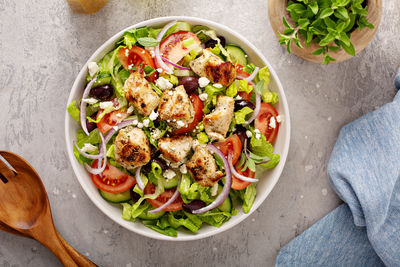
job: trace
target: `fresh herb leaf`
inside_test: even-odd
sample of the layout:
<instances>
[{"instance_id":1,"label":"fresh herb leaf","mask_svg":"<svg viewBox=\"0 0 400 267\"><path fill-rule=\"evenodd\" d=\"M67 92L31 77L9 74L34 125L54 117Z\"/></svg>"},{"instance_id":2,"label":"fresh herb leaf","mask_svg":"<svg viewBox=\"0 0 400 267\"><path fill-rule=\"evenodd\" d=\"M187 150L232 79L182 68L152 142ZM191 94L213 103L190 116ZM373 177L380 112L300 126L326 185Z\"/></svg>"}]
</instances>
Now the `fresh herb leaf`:
<instances>
[{"instance_id":1,"label":"fresh herb leaf","mask_svg":"<svg viewBox=\"0 0 400 267\"><path fill-rule=\"evenodd\" d=\"M138 38L137 41L139 44L145 47L154 47L160 43L155 39L151 37L140 37L142 38Z\"/></svg>"}]
</instances>

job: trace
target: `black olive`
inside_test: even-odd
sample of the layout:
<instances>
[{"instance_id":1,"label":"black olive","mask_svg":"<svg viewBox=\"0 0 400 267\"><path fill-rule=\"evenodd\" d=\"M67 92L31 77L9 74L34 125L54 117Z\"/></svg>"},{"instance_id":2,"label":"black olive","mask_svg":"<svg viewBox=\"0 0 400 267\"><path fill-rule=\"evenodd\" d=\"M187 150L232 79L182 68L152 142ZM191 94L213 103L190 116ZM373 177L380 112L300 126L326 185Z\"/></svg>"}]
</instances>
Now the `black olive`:
<instances>
[{"instance_id":1,"label":"black olive","mask_svg":"<svg viewBox=\"0 0 400 267\"><path fill-rule=\"evenodd\" d=\"M192 213L192 211L197 210L206 206L206 205L203 201L199 200L196 199L189 203L183 203L182 206L185 211L189 213Z\"/></svg>"},{"instance_id":2,"label":"black olive","mask_svg":"<svg viewBox=\"0 0 400 267\"><path fill-rule=\"evenodd\" d=\"M132 190L133 188L130 189L130 194L132 201L137 202L141 197L140 195Z\"/></svg>"},{"instance_id":3,"label":"black olive","mask_svg":"<svg viewBox=\"0 0 400 267\"><path fill-rule=\"evenodd\" d=\"M188 77L184 77L179 81L179 85L183 85L187 93L190 93L194 91L199 87L198 78L193 76L186 76Z\"/></svg>"},{"instance_id":4,"label":"black olive","mask_svg":"<svg viewBox=\"0 0 400 267\"><path fill-rule=\"evenodd\" d=\"M226 43L226 41L224 37L222 36L216 36L220 39L220 43L222 47L225 47Z\"/></svg>"},{"instance_id":5,"label":"black olive","mask_svg":"<svg viewBox=\"0 0 400 267\"><path fill-rule=\"evenodd\" d=\"M113 86L110 84L105 84L91 89L90 94L90 96L103 101L110 100L113 95L114 91Z\"/></svg>"},{"instance_id":6,"label":"black olive","mask_svg":"<svg viewBox=\"0 0 400 267\"><path fill-rule=\"evenodd\" d=\"M241 126L237 126L236 134L237 134L242 144L242 147L244 147L245 140L247 140L247 144L249 143L248 140L248 138L246 134L246 128L245 128Z\"/></svg>"},{"instance_id":7,"label":"black olive","mask_svg":"<svg viewBox=\"0 0 400 267\"><path fill-rule=\"evenodd\" d=\"M255 108L254 104L249 101L245 100L237 100L235 101L234 110L236 111L240 110L245 107L249 107L250 109L254 110Z\"/></svg>"},{"instance_id":8,"label":"black olive","mask_svg":"<svg viewBox=\"0 0 400 267\"><path fill-rule=\"evenodd\" d=\"M90 132L97 128L97 127L96 123L92 122L90 122L88 121L90 120L86 119L86 126L88 131ZM97 114L97 112L95 113L90 116L91 119L96 120Z\"/></svg>"}]
</instances>

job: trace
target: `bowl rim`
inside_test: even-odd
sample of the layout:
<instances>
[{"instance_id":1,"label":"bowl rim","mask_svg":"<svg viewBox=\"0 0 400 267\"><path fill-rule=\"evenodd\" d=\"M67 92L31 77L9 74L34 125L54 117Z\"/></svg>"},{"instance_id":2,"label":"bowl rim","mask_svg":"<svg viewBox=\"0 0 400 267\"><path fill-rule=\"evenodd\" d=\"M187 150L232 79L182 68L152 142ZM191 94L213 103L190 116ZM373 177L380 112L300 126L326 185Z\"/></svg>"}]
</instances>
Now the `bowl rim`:
<instances>
[{"instance_id":1,"label":"bowl rim","mask_svg":"<svg viewBox=\"0 0 400 267\"><path fill-rule=\"evenodd\" d=\"M282 103L285 117L284 121L286 128L283 147L283 151L280 155L280 163L275 169L277 174L273 176L272 185L262 194L256 196L261 200L257 203L254 203L252 208L248 214L244 213L233 223L225 227L221 226L220 228L214 227L211 230L204 233L173 237L166 236L155 232L148 232L140 229L130 228L126 225L120 223L113 215L106 212L102 207L104 203L100 203L84 185L79 174L78 164L73 153L73 142L69 133L69 125L72 120L66 110L65 113L65 139L68 157L73 169L76 178L88 197L95 205L101 211L114 222L130 231L134 232L140 235L159 240L176 241L185 241L196 240L212 236L223 232L235 226L251 215L265 200L277 183L281 175L287 159L289 149L291 130L289 109L286 96L281 83L275 71L269 62L257 48L243 36L235 31L226 26L216 22L206 19L188 16L166 16L151 19L140 22L126 28L116 33L107 40L93 53L82 67L80 71L76 77L71 89L66 106L74 100L73 97L75 91L78 90L78 85L82 78L86 75L88 62L90 62L105 50L109 46L121 37L125 31L134 28L158 24L164 25L170 21L176 20L181 21L190 21L195 23L209 25L211 28L220 29L243 41L268 68L273 77L280 94L280 105Z\"/></svg>"}]
</instances>

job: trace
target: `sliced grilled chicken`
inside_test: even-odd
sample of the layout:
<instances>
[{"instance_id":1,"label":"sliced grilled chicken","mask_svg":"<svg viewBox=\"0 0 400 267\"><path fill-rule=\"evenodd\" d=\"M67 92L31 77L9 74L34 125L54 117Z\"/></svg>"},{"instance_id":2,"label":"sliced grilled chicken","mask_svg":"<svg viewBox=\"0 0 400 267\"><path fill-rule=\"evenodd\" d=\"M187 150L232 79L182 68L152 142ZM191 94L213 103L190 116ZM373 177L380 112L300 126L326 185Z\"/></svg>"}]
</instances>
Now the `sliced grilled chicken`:
<instances>
[{"instance_id":1,"label":"sliced grilled chicken","mask_svg":"<svg viewBox=\"0 0 400 267\"><path fill-rule=\"evenodd\" d=\"M179 162L185 159L188 155L191 149L193 141L192 137L188 136L178 136L176 137L166 137L160 138L158 142L158 146L163 156L167 159L174 162Z\"/></svg>"},{"instance_id":2,"label":"sliced grilled chicken","mask_svg":"<svg viewBox=\"0 0 400 267\"><path fill-rule=\"evenodd\" d=\"M208 149L205 146L197 145L194 153L190 160L186 164L187 168L192 175L196 182L203 186L213 186L222 176L223 178L223 173L220 171L218 169L214 158Z\"/></svg>"},{"instance_id":3,"label":"sliced grilled chicken","mask_svg":"<svg viewBox=\"0 0 400 267\"><path fill-rule=\"evenodd\" d=\"M142 115L146 116L150 115L152 111L156 109L160 101L160 99L156 92L154 91L149 83L145 78L144 72L142 68L138 68L135 72L131 73L129 77L126 81L124 86L124 90L125 96L133 105Z\"/></svg>"},{"instance_id":4,"label":"sliced grilled chicken","mask_svg":"<svg viewBox=\"0 0 400 267\"><path fill-rule=\"evenodd\" d=\"M231 84L234 80L236 76L236 70L234 65L230 62L225 62L220 58L205 48L202 55L196 59L190 62L190 66L193 71L199 76L208 78L212 83L218 83L222 85L227 86Z\"/></svg>"},{"instance_id":5,"label":"sliced grilled chicken","mask_svg":"<svg viewBox=\"0 0 400 267\"><path fill-rule=\"evenodd\" d=\"M194 117L194 110L191 102L183 86L182 85L175 88L169 90L165 90L162 95L158 110L159 116L160 119L167 122L171 126L174 128L181 128L186 126L193 121Z\"/></svg>"},{"instance_id":6,"label":"sliced grilled chicken","mask_svg":"<svg viewBox=\"0 0 400 267\"><path fill-rule=\"evenodd\" d=\"M207 134L211 140L224 141L233 117L234 107L234 98L227 96L220 96L217 98L217 102L215 110L211 113L204 116L203 121L204 127Z\"/></svg>"},{"instance_id":7,"label":"sliced grilled chicken","mask_svg":"<svg viewBox=\"0 0 400 267\"><path fill-rule=\"evenodd\" d=\"M133 126L129 126L120 130L115 140L115 158L118 163L123 167L129 170L146 164L150 161L151 157L150 146L147 138L143 130Z\"/></svg>"}]
</instances>

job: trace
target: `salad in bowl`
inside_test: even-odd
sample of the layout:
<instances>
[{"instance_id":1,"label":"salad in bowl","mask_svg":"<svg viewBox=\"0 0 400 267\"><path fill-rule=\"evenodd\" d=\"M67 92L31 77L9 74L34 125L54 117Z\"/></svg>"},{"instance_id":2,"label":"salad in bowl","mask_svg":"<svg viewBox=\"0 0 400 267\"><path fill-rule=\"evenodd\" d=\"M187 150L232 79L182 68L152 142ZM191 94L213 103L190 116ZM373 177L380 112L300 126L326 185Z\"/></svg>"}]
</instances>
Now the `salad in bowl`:
<instances>
[{"instance_id":1,"label":"salad in bowl","mask_svg":"<svg viewBox=\"0 0 400 267\"><path fill-rule=\"evenodd\" d=\"M280 102L278 94L270 89L270 71L267 66L254 64L240 46L234 43L228 43L226 38L208 26L173 20L160 27L147 26L131 28L123 33L110 50L98 60L88 62L85 85L81 87L81 97L70 102L67 108L68 113L80 125L73 146L73 153L79 163L84 166L98 190L98 194L111 205L120 205L122 219L129 221L139 221L145 226L163 235L177 237L179 228L195 233L207 224L219 228L237 214L241 208L244 213L250 213L256 198L258 181L263 178L262 172L273 170L280 163L280 155L274 152L274 144L279 132L280 125L285 118L274 108Z\"/></svg>"}]
</instances>

